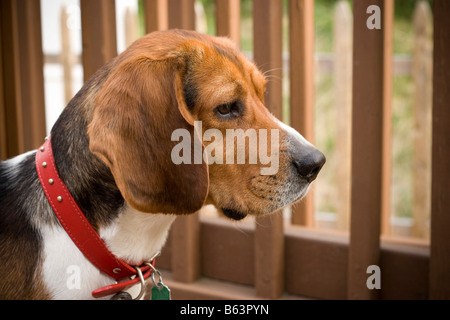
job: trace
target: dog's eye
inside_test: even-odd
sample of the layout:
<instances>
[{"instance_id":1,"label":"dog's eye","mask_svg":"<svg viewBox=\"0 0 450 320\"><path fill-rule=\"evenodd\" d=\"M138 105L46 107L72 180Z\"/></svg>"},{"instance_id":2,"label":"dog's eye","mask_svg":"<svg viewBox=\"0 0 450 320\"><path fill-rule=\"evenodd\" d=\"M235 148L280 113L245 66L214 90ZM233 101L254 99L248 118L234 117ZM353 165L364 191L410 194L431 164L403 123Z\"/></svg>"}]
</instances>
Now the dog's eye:
<instances>
[{"instance_id":1,"label":"dog's eye","mask_svg":"<svg viewBox=\"0 0 450 320\"><path fill-rule=\"evenodd\" d=\"M228 119L233 118L239 117L241 114L243 109L242 104L238 101L234 101L236 102L228 103L220 105L216 108L216 112L219 116L219 117Z\"/></svg>"},{"instance_id":2,"label":"dog's eye","mask_svg":"<svg viewBox=\"0 0 450 320\"><path fill-rule=\"evenodd\" d=\"M231 111L231 104L224 104L217 107L218 114L219 112L221 115L225 115L230 113Z\"/></svg>"}]
</instances>

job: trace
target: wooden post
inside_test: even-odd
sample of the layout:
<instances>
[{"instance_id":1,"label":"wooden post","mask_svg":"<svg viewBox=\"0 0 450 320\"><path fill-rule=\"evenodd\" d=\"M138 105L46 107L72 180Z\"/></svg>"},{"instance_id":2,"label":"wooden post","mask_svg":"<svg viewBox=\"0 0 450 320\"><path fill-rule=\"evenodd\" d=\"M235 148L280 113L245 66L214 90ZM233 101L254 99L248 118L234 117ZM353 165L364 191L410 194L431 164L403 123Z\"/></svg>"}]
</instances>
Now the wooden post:
<instances>
[{"instance_id":1,"label":"wooden post","mask_svg":"<svg viewBox=\"0 0 450 320\"><path fill-rule=\"evenodd\" d=\"M40 7L40 1L17 0L17 5L19 17L19 25L20 67L21 76L20 88L22 97L22 101L25 141L24 147L26 151L38 147L42 144L42 140L46 135L45 110L44 87L43 62Z\"/></svg>"},{"instance_id":2,"label":"wooden post","mask_svg":"<svg viewBox=\"0 0 450 320\"><path fill-rule=\"evenodd\" d=\"M3 131L1 144L5 143L2 148L2 157L8 158L18 154L38 147L42 142L46 134L43 70L43 61L40 12L40 1L12 0L5 0L0 3L1 42L2 72L3 97L2 105Z\"/></svg>"},{"instance_id":3,"label":"wooden post","mask_svg":"<svg viewBox=\"0 0 450 320\"><path fill-rule=\"evenodd\" d=\"M116 25L115 8L115 0L80 0L82 31L82 56L84 75L85 81L94 73L106 63L117 55Z\"/></svg>"},{"instance_id":4,"label":"wooden post","mask_svg":"<svg viewBox=\"0 0 450 320\"><path fill-rule=\"evenodd\" d=\"M289 3L289 31L290 57L290 112L291 126L298 131L309 141L313 144L314 136L314 0L290 0ZM299 203L292 207L292 223L312 227L314 224L314 193L312 187L307 196Z\"/></svg>"},{"instance_id":5,"label":"wooden post","mask_svg":"<svg viewBox=\"0 0 450 320\"><path fill-rule=\"evenodd\" d=\"M336 5L334 15L334 77L335 101L337 128L337 136L336 147L338 155L338 169L336 173L338 184L337 190L338 194L337 213L337 228L341 230L348 230L349 226L350 205L351 169L351 119L352 97L352 26L353 21L351 9L348 2L341 0Z\"/></svg>"},{"instance_id":6,"label":"wooden post","mask_svg":"<svg viewBox=\"0 0 450 320\"><path fill-rule=\"evenodd\" d=\"M22 118L20 88L19 55L17 6L15 6L13 1L0 1L0 19L2 35L1 34L2 41L1 45L2 57L2 63L3 101L3 111L4 141L4 152L3 157L8 158L21 153L25 151L24 144L24 139L22 129Z\"/></svg>"},{"instance_id":7,"label":"wooden post","mask_svg":"<svg viewBox=\"0 0 450 320\"><path fill-rule=\"evenodd\" d=\"M173 280L188 283L196 281L200 274L200 233L199 212L195 213L195 214L183 216L178 216L171 229L171 267Z\"/></svg>"},{"instance_id":8,"label":"wooden post","mask_svg":"<svg viewBox=\"0 0 450 320\"><path fill-rule=\"evenodd\" d=\"M145 32L148 33L159 30L166 30L168 27L168 0L143 0L144 11L145 19Z\"/></svg>"},{"instance_id":9,"label":"wooden post","mask_svg":"<svg viewBox=\"0 0 450 320\"><path fill-rule=\"evenodd\" d=\"M60 14L61 40L62 47L61 52L61 63L63 68L64 80L64 85L65 101L66 105L73 97L72 86L72 66L74 61L74 57L71 51L70 35L70 31L67 26L68 15L66 11L66 7L63 7Z\"/></svg>"},{"instance_id":10,"label":"wooden post","mask_svg":"<svg viewBox=\"0 0 450 320\"><path fill-rule=\"evenodd\" d=\"M429 238L429 227L426 225L429 220L431 209L431 134L432 100L432 68L433 64L432 57L433 46L432 39L432 15L430 7L426 1L421 1L416 3L413 22L414 28L413 76L414 86L414 144L413 167L413 202L412 211L414 220L412 234L414 237L425 238Z\"/></svg>"},{"instance_id":11,"label":"wooden post","mask_svg":"<svg viewBox=\"0 0 450 320\"><path fill-rule=\"evenodd\" d=\"M3 53L0 48L0 160L7 160L7 142L6 119L6 113L4 89L4 85L3 76L4 76L3 69ZM2 36L2 29L3 27L0 21L0 43L3 47ZM0 12L0 16L3 20L3 18ZM0 6L1 9L1 3Z\"/></svg>"},{"instance_id":12,"label":"wooden post","mask_svg":"<svg viewBox=\"0 0 450 320\"><path fill-rule=\"evenodd\" d=\"M383 111L382 128L382 160L381 191L381 234L386 235L390 233L390 218L391 198L392 144L392 103L393 81L393 35L394 13L394 0L384 0L384 7L382 13L383 51L383 81L382 104Z\"/></svg>"},{"instance_id":13,"label":"wooden post","mask_svg":"<svg viewBox=\"0 0 450 320\"><path fill-rule=\"evenodd\" d=\"M195 30L195 7L194 9L195 0L168 0L169 12L169 28L177 28L184 29Z\"/></svg>"},{"instance_id":14,"label":"wooden post","mask_svg":"<svg viewBox=\"0 0 450 320\"><path fill-rule=\"evenodd\" d=\"M134 12L129 8L127 8L125 14L125 47L127 48L139 37L138 28L138 16L136 12Z\"/></svg>"},{"instance_id":15,"label":"wooden post","mask_svg":"<svg viewBox=\"0 0 450 320\"><path fill-rule=\"evenodd\" d=\"M276 0L259 0L253 2L254 44L254 59L257 65L264 71L268 71L273 80L268 82L266 100L266 105L272 112L276 116L281 120L282 112L282 30L281 26L282 18L282 1ZM282 293L284 289L284 249L283 218L281 213L280 213L256 219L255 242L255 282L256 292L258 296L273 299L278 298Z\"/></svg>"},{"instance_id":16,"label":"wooden post","mask_svg":"<svg viewBox=\"0 0 450 320\"><path fill-rule=\"evenodd\" d=\"M7 137L6 109L5 101L4 84L4 70L3 66L4 62L3 51L0 47L0 160L6 160L8 156L8 150L7 146L8 142ZM0 20L0 43L2 48L4 46L3 41L3 29L4 27L2 22ZM3 16L0 10L0 16L3 21ZM0 5L1 10L3 11L1 4Z\"/></svg>"},{"instance_id":17,"label":"wooden post","mask_svg":"<svg viewBox=\"0 0 450 320\"><path fill-rule=\"evenodd\" d=\"M366 284L368 276L367 269L370 265L380 265L380 237L382 202L383 128L383 113L385 70L384 60L386 55L383 35L385 26L384 19L386 0L358 0L353 3L354 22L353 55L353 108L352 131L352 162L351 217L348 275L348 299L372 299L378 297L377 289L370 290ZM381 23L381 29L369 29L367 22L370 16L377 12L367 13L369 6L376 6L380 11L380 15L375 17L375 23Z\"/></svg>"},{"instance_id":18,"label":"wooden post","mask_svg":"<svg viewBox=\"0 0 450 320\"><path fill-rule=\"evenodd\" d=\"M450 55L450 2L445 0L433 0L434 30L433 107L432 116L433 121L432 132L432 164L431 241L430 270L430 299L450 299L450 243L449 239L450 221L450 216L449 212L450 204L449 192L450 188L450 127L448 121L450 117Z\"/></svg>"},{"instance_id":19,"label":"wooden post","mask_svg":"<svg viewBox=\"0 0 450 320\"><path fill-rule=\"evenodd\" d=\"M218 36L226 36L233 40L239 47L240 43L240 0L216 0L216 24L217 32L216 32Z\"/></svg>"}]
</instances>

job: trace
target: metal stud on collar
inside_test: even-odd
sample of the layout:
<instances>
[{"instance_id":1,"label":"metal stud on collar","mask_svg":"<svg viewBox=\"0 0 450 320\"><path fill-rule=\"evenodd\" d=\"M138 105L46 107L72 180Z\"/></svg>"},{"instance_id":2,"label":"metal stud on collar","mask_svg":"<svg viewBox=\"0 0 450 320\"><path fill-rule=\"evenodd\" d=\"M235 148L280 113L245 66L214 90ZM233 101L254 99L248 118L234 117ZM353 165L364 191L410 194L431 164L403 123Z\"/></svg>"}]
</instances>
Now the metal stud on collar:
<instances>
[{"instance_id":1,"label":"metal stud on collar","mask_svg":"<svg viewBox=\"0 0 450 320\"><path fill-rule=\"evenodd\" d=\"M113 273L118 274L122 271L120 268L114 268L113 271Z\"/></svg>"}]
</instances>

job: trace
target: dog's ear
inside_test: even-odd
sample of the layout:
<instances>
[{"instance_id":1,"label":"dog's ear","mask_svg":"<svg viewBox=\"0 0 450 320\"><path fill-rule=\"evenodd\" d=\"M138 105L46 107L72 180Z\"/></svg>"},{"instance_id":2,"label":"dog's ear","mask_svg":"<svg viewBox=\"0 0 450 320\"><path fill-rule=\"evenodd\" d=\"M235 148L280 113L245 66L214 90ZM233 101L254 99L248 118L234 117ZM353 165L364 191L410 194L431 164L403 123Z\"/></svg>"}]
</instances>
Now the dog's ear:
<instances>
[{"instance_id":1,"label":"dog's ear","mask_svg":"<svg viewBox=\"0 0 450 320\"><path fill-rule=\"evenodd\" d=\"M128 204L140 212L181 214L195 212L201 208L207 195L209 186L208 167L201 156L201 161L194 161L195 153L199 153L199 146L203 156L203 146L198 134L194 131L193 120L187 110L185 99L183 95L182 81L176 63L170 63L171 59L153 60L149 57L141 56L122 62L108 77L96 97L96 105L88 131L90 142L90 150L109 166L118 187ZM180 141L172 141L172 135L176 129L189 134L190 141L183 141L190 150L190 163L175 164L172 160L172 150Z\"/></svg>"}]
</instances>

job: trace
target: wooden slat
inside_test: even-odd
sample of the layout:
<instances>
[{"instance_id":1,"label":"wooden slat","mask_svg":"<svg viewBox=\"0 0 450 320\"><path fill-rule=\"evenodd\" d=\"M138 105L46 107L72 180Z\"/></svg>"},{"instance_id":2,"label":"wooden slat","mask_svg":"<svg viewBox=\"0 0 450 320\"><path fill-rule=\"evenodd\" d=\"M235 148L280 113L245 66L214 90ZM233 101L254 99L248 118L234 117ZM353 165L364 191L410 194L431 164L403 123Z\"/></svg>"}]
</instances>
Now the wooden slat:
<instances>
[{"instance_id":1,"label":"wooden slat","mask_svg":"<svg viewBox=\"0 0 450 320\"><path fill-rule=\"evenodd\" d=\"M339 160L336 165L337 195L336 213L337 215L336 228L340 230L348 230L349 226L350 208L351 168L351 120L352 98L352 44L353 34L352 30L353 22L353 18L350 3L345 0L341 0L335 5L334 16L334 68L334 107L337 115L336 151Z\"/></svg>"},{"instance_id":2,"label":"wooden slat","mask_svg":"<svg viewBox=\"0 0 450 320\"><path fill-rule=\"evenodd\" d=\"M215 0L216 8L216 24L217 32L216 32L218 36L226 36L233 40L239 47L240 43L240 0Z\"/></svg>"},{"instance_id":3,"label":"wooden slat","mask_svg":"<svg viewBox=\"0 0 450 320\"><path fill-rule=\"evenodd\" d=\"M143 0L144 13L145 17L145 32L148 33L159 30L166 30L168 27L168 0Z\"/></svg>"},{"instance_id":4,"label":"wooden slat","mask_svg":"<svg viewBox=\"0 0 450 320\"><path fill-rule=\"evenodd\" d=\"M307 140L313 143L314 137L314 0L289 0L289 24L290 64L290 112L291 126L301 133ZM292 207L292 223L311 227L314 223L314 193L312 187L307 196L299 203Z\"/></svg>"},{"instance_id":5,"label":"wooden slat","mask_svg":"<svg viewBox=\"0 0 450 320\"><path fill-rule=\"evenodd\" d=\"M318 233L309 228L296 227L286 228L286 290L290 293L314 298L325 299L345 299L347 294L347 277L348 255L348 237L346 236L323 233Z\"/></svg>"},{"instance_id":6,"label":"wooden slat","mask_svg":"<svg viewBox=\"0 0 450 320\"><path fill-rule=\"evenodd\" d=\"M116 25L115 8L115 0L80 0L82 31L82 58L85 81L102 66L117 55Z\"/></svg>"},{"instance_id":7,"label":"wooden slat","mask_svg":"<svg viewBox=\"0 0 450 320\"><path fill-rule=\"evenodd\" d=\"M185 216L179 216L172 226L171 235L171 267L174 280L187 283L197 280L200 274L200 241L199 243L200 235L199 213L194 213L196 214Z\"/></svg>"},{"instance_id":8,"label":"wooden slat","mask_svg":"<svg viewBox=\"0 0 450 320\"><path fill-rule=\"evenodd\" d=\"M175 28L184 29L195 30L195 11L194 6L195 0L168 0L169 16L169 28Z\"/></svg>"},{"instance_id":9,"label":"wooden slat","mask_svg":"<svg viewBox=\"0 0 450 320\"><path fill-rule=\"evenodd\" d=\"M377 5L381 10L381 22L384 5L384 0L358 0L353 3L354 22L353 57L353 108L352 131L352 166L351 215L349 259L348 274L348 299L372 299L377 297L377 290L369 290L366 285L367 277L367 267L371 265L379 265L380 257L380 235L382 190L383 112L383 62L384 58L383 29L370 29L365 25L369 15L365 12L370 5Z\"/></svg>"},{"instance_id":10,"label":"wooden slat","mask_svg":"<svg viewBox=\"0 0 450 320\"><path fill-rule=\"evenodd\" d=\"M124 21L125 41L125 47L128 48L139 36L139 18L138 14L134 12L131 8L126 8L125 13Z\"/></svg>"},{"instance_id":11,"label":"wooden slat","mask_svg":"<svg viewBox=\"0 0 450 320\"><path fill-rule=\"evenodd\" d=\"M40 14L40 1L31 1L19 0L17 1L2 1L1 6L2 39L3 85L3 114L4 120L3 139L7 144L1 148L6 150L6 157L10 157L37 147L41 144L46 134L45 119L45 109L43 79L43 61Z\"/></svg>"},{"instance_id":12,"label":"wooden slat","mask_svg":"<svg viewBox=\"0 0 450 320\"><path fill-rule=\"evenodd\" d=\"M66 104L71 100L73 96L72 85L72 67L74 64L74 55L71 48L70 37L70 31L67 27L68 14L65 5L60 12L61 41L61 50L60 59L63 70L64 80L64 95Z\"/></svg>"},{"instance_id":13,"label":"wooden slat","mask_svg":"<svg viewBox=\"0 0 450 320\"><path fill-rule=\"evenodd\" d=\"M274 115L281 119L282 111L282 33L281 25L282 15L282 2L274 0L263 0L253 2L253 19L254 41L254 60L259 68L269 79L265 99L266 105Z\"/></svg>"},{"instance_id":14,"label":"wooden slat","mask_svg":"<svg viewBox=\"0 0 450 320\"><path fill-rule=\"evenodd\" d=\"M4 104L4 118L6 137L6 158L25 152L22 119L22 105L20 91L20 82L19 44L17 8L12 0L8 1L0 1L0 12L1 16L0 21L2 25L2 48L3 66Z\"/></svg>"},{"instance_id":15,"label":"wooden slat","mask_svg":"<svg viewBox=\"0 0 450 320\"><path fill-rule=\"evenodd\" d=\"M428 298L429 268L429 263L430 251L428 246L410 245L406 245L401 243L381 242L381 250L380 265L381 275L381 290L379 290L380 299L387 300L403 300L407 299L422 300Z\"/></svg>"},{"instance_id":16,"label":"wooden slat","mask_svg":"<svg viewBox=\"0 0 450 320\"><path fill-rule=\"evenodd\" d=\"M392 170L391 166L392 158L392 102L393 80L393 35L394 13L394 0L384 0L383 18L382 22L383 42L383 95L382 99L383 107L382 145L382 162L381 219L381 234L389 234L390 230L391 186L391 176Z\"/></svg>"},{"instance_id":17,"label":"wooden slat","mask_svg":"<svg viewBox=\"0 0 450 320\"><path fill-rule=\"evenodd\" d=\"M200 216L201 228L201 236L200 240L201 246L201 268L203 276L219 280L248 285L254 285L254 225L249 221L240 222L238 226L231 225L228 219Z\"/></svg>"},{"instance_id":18,"label":"wooden slat","mask_svg":"<svg viewBox=\"0 0 450 320\"><path fill-rule=\"evenodd\" d=\"M4 90L4 80L3 65L4 61L3 60L3 53L0 48L0 160L5 160L7 157L7 148L6 113L5 101ZM2 40L3 37L2 32L3 26L0 22L0 47L4 47ZM0 13L0 17L3 18ZM0 6L1 9L1 3Z\"/></svg>"},{"instance_id":19,"label":"wooden slat","mask_svg":"<svg viewBox=\"0 0 450 320\"><path fill-rule=\"evenodd\" d=\"M414 36L413 59L413 70L412 75L414 83L414 140L412 183L413 187L412 194L413 201L412 205L413 225L412 235L415 237L429 239L429 221L431 209L431 153L432 96L433 52L433 19L431 9L429 3L425 1L418 1L416 4L413 17Z\"/></svg>"},{"instance_id":20,"label":"wooden slat","mask_svg":"<svg viewBox=\"0 0 450 320\"><path fill-rule=\"evenodd\" d=\"M25 135L24 146L25 150L35 149L41 145L46 134L45 111L44 88L42 40L41 31L40 1L17 0L16 4L18 9L20 58L20 69L21 75L20 88L22 99L24 135Z\"/></svg>"},{"instance_id":21,"label":"wooden slat","mask_svg":"<svg viewBox=\"0 0 450 320\"><path fill-rule=\"evenodd\" d=\"M450 243L449 239L450 221L450 216L449 212L450 204L449 192L450 188L450 128L449 124L450 114L450 59L449 55L450 49L450 2L443 0L434 0L434 55L433 80L432 143L432 196L431 239L430 284L430 299L450 299Z\"/></svg>"},{"instance_id":22,"label":"wooden slat","mask_svg":"<svg viewBox=\"0 0 450 320\"><path fill-rule=\"evenodd\" d=\"M271 79L268 83L265 102L267 107L271 110L274 115L281 119L282 115L282 27L282 1L276 0L259 0L253 2L254 54L254 59L256 63L261 69ZM255 284L257 295L262 297L271 298L278 298L282 293L284 289L284 253L283 220L281 213L263 217L257 218L255 236Z\"/></svg>"}]
</instances>

